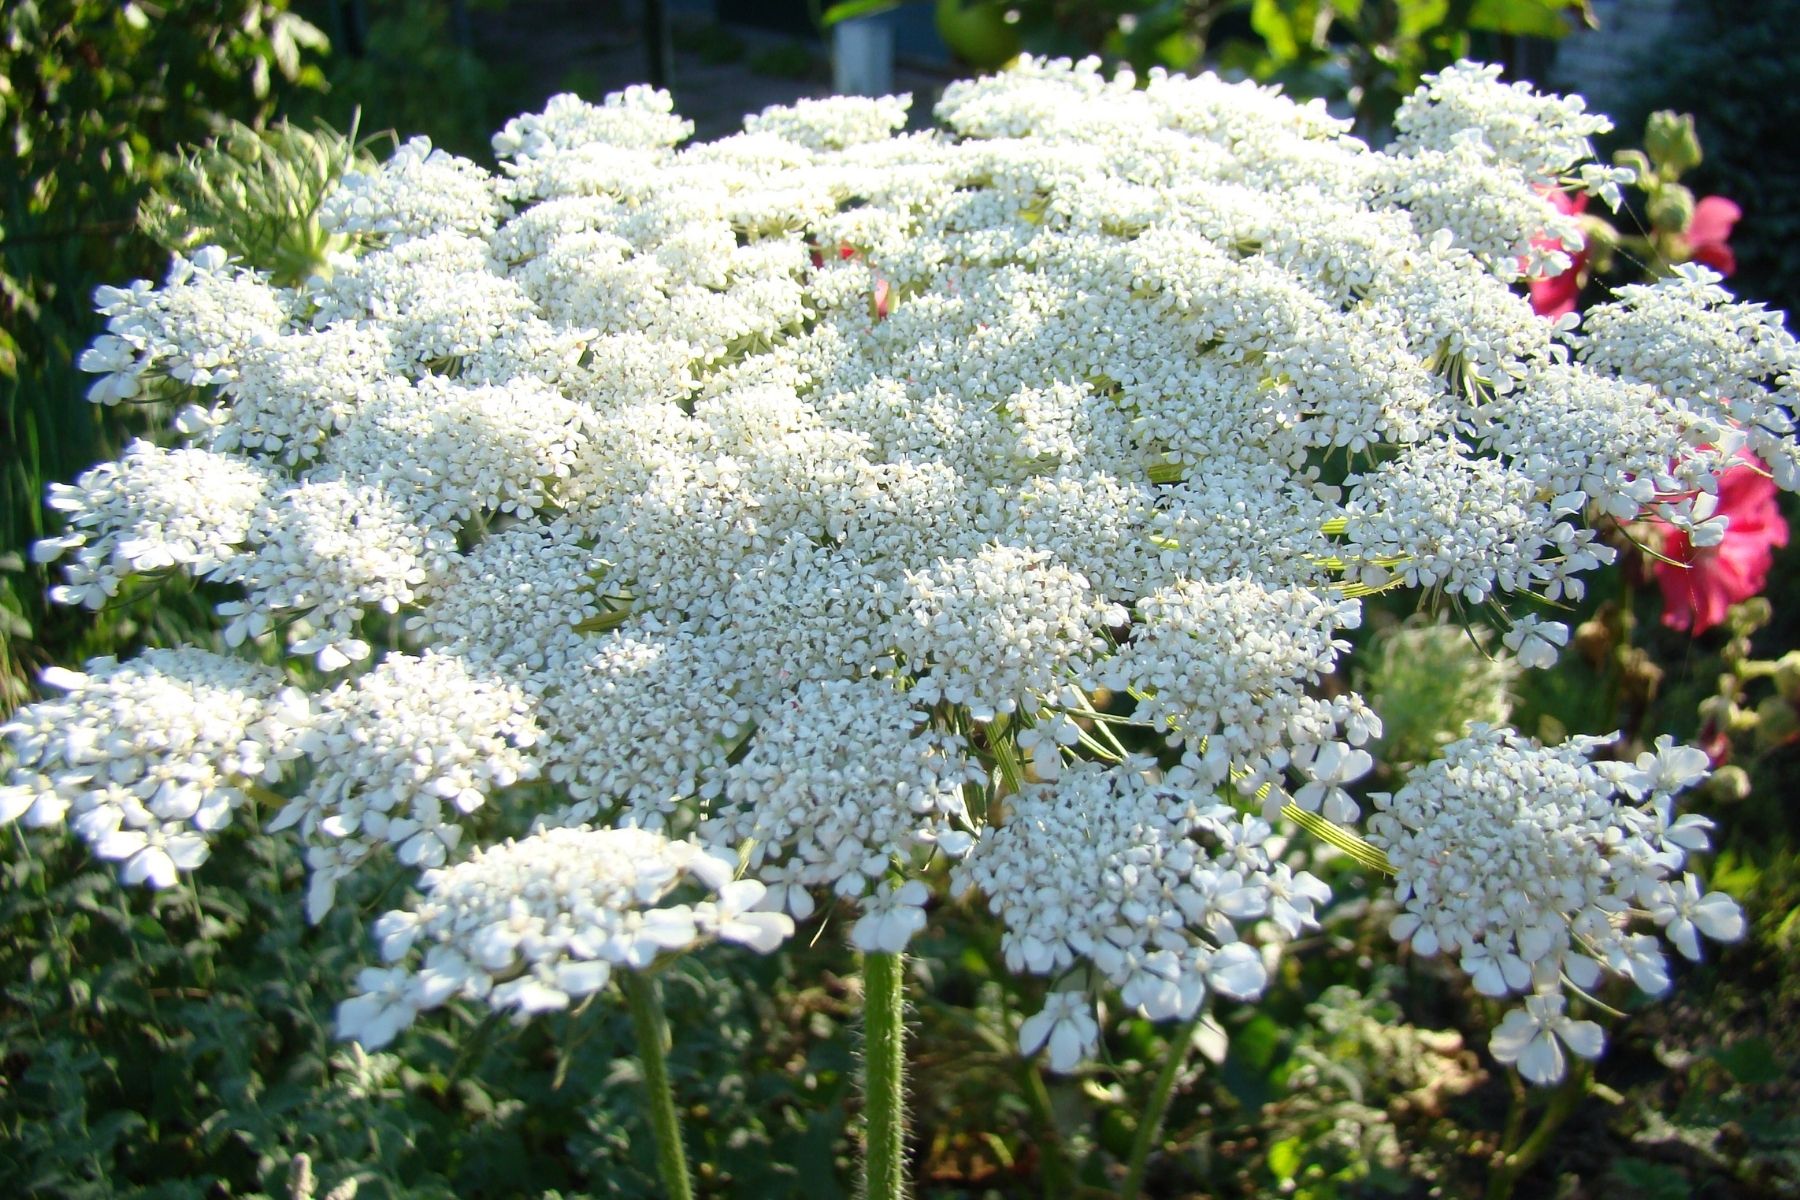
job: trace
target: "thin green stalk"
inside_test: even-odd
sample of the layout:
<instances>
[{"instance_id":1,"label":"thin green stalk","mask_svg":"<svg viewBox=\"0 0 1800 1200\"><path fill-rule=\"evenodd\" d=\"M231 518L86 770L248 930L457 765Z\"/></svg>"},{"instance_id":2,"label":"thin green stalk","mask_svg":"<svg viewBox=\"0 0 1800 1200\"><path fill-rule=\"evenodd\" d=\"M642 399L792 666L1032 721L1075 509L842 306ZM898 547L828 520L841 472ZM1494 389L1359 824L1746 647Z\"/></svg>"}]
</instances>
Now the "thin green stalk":
<instances>
[{"instance_id":1,"label":"thin green stalk","mask_svg":"<svg viewBox=\"0 0 1800 1200\"><path fill-rule=\"evenodd\" d=\"M1042 1183L1047 1200L1073 1195L1075 1177L1050 1095L1042 1074L1033 1060L1022 1060L1021 1071L1024 1084L1024 1097L1038 1125L1038 1145ZM1006 1046L1005 1051L1014 1052L1012 1047Z\"/></svg>"},{"instance_id":2,"label":"thin green stalk","mask_svg":"<svg viewBox=\"0 0 1800 1200\"><path fill-rule=\"evenodd\" d=\"M1204 1014L1197 1012L1174 1032L1163 1066L1154 1083L1135 1135L1127 1166L1127 1175L1120 1193L1121 1200L1136 1200L1140 1193L1151 1147L1156 1142L1177 1080L1190 1051L1194 1034Z\"/></svg>"},{"instance_id":3,"label":"thin green stalk","mask_svg":"<svg viewBox=\"0 0 1800 1200\"><path fill-rule=\"evenodd\" d=\"M643 1073L656 1149L658 1173L668 1200L693 1200L680 1127L668 1076L666 1058L669 1036L657 982L637 971L625 970L621 980L631 1015Z\"/></svg>"},{"instance_id":4,"label":"thin green stalk","mask_svg":"<svg viewBox=\"0 0 1800 1200\"><path fill-rule=\"evenodd\" d=\"M1532 1131L1516 1149L1506 1148L1490 1173L1485 1200L1509 1200L1520 1177L1542 1157L1562 1125L1573 1112L1588 1089L1589 1073L1585 1063L1571 1063L1568 1078L1551 1094L1547 1107ZM1509 1129L1516 1130L1523 1122L1516 1122L1509 1117ZM1522 1117L1522 1105L1516 1110Z\"/></svg>"},{"instance_id":5,"label":"thin green stalk","mask_svg":"<svg viewBox=\"0 0 1800 1200\"><path fill-rule=\"evenodd\" d=\"M904 1037L903 954L867 953L863 961L865 1046L863 1060L866 1139L862 1200L899 1200L906 1195L905 1162L906 1112L904 1084Z\"/></svg>"}]
</instances>

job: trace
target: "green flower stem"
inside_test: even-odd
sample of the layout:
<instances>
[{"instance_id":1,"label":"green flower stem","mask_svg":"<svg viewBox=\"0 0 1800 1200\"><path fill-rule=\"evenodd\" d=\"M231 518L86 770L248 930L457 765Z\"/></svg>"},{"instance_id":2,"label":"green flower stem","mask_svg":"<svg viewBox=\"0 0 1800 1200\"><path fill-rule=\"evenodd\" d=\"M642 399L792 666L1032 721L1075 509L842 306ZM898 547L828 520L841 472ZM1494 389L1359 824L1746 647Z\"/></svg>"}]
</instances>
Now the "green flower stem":
<instances>
[{"instance_id":1,"label":"green flower stem","mask_svg":"<svg viewBox=\"0 0 1800 1200\"><path fill-rule=\"evenodd\" d=\"M1025 1099L1038 1125L1038 1147L1044 1195L1048 1200L1054 1200L1074 1194L1075 1176L1056 1116L1052 1099L1042 1074L1034 1061L1023 1060L1021 1066ZM1016 1054L1015 1047L1003 1046L1003 1051Z\"/></svg>"},{"instance_id":2,"label":"green flower stem","mask_svg":"<svg viewBox=\"0 0 1800 1200\"><path fill-rule=\"evenodd\" d=\"M667 1068L666 1053L669 1043L669 1033L656 981L637 971L625 970L619 973L631 1015L643 1073L656 1149L658 1172L666 1196L671 1200L693 1200L679 1120L674 1104Z\"/></svg>"},{"instance_id":3,"label":"green flower stem","mask_svg":"<svg viewBox=\"0 0 1800 1200\"><path fill-rule=\"evenodd\" d=\"M862 1197L866 1200L900 1200L906 1193L905 1166L906 1111L904 1087L904 1035L903 954L868 953L863 961L865 1046L863 1059L866 1136Z\"/></svg>"},{"instance_id":4,"label":"green flower stem","mask_svg":"<svg viewBox=\"0 0 1800 1200\"><path fill-rule=\"evenodd\" d=\"M1520 1177L1539 1160L1552 1143L1556 1134L1587 1092L1590 1077L1586 1063L1571 1063L1567 1078L1551 1095L1547 1106L1534 1129L1516 1149L1506 1147L1490 1173L1485 1200L1509 1200ZM1516 1091L1513 1113L1509 1113L1508 1131L1515 1131L1522 1126L1523 1107Z\"/></svg>"},{"instance_id":5,"label":"green flower stem","mask_svg":"<svg viewBox=\"0 0 1800 1200\"><path fill-rule=\"evenodd\" d=\"M1136 1200L1140 1193L1151 1147L1157 1140L1177 1080L1190 1050L1195 1032L1203 1016L1203 1011L1197 1011L1193 1017L1182 1023L1171 1036L1169 1049L1161 1070L1154 1083L1135 1135L1128 1162L1126 1178L1120 1192L1121 1200Z\"/></svg>"}]
</instances>

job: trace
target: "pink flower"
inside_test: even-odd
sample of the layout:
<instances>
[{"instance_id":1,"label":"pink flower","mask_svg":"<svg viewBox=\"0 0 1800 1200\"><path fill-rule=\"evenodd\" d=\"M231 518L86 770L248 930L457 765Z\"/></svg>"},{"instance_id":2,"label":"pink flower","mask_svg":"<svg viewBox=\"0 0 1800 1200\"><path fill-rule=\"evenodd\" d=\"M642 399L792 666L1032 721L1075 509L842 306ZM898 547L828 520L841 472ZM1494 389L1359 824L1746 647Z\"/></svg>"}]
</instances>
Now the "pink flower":
<instances>
[{"instance_id":1,"label":"pink flower","mask_svg":"<svg viewBox=\"0 0 1800 1200\"><path fill-rule=\"evenodd\" d=\"M1717 512L1729 519L1723 539L1717 546L1695 548L1685 533L1671 526L1664 527L1661 553L1673 563L1656 563L1655 574L1666 605L1662 621L1669 628L1700 634L1722 622L1730 606L1760 593L1765 587L1775 547L1788 545L1789 529L1777 506L1775 485L1766 472L1766 466L1747 452L1739 453L1743 461L1728 468L1719 478Z\"/></svg>"},{"instance_id":2,"label":"pink flower","mask_svg":"<svg viewBox=\"0 0 1800 1200\"><path fill-rule=\"evenodd\" d=\"M1733 275L1736 265L1735 255L1727 243L1734 226L1743 213L1735 202L1720 196L1709 196L1698 200L1688 227L1682 237L1689 259L1713 268L1725 276Z\"/></svg>"},{"instance_id":3,"label":"pink flower","mask_svg":"<svg viewBox=\"0 0 1800 1200\"><path fill-rule=\"evenodd\" d=\"M1572 261L1568 269L1557 275L1531 281L1529 286L1532 309L1541 316L1552 319L1573 311L1577 308L1588 258L1587 249L1570 250ZM1544 194L1564 215L1576 215L1585 211L1588 197L1585 193L1572 194L1559 189L1545 189ZM1533 239L1534 246L1546 249L1568 249L1557 239L1544 235Z\"/></svg>"}]
</instances>

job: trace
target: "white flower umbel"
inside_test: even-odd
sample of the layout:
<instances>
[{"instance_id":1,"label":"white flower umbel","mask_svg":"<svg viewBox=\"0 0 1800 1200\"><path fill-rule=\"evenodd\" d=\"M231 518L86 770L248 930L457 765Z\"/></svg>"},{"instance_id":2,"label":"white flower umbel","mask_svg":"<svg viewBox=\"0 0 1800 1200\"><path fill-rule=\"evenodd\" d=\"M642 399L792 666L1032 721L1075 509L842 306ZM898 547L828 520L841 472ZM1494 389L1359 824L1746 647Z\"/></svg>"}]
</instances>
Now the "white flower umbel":
<instances>
[{"instance_id":1,"label":"white flower umbel","mask_svg":"<svg viewBox=\"0 0 1800 1200\"><path fill-rule=\"evenodd\" d=\"M1289 764L1293 747L1316 747L1336 739L1344 712L1306 693L1350 646L1335 633L1361 624L1361 605L1318 590L1299 588L1268 589L1248 578L1217 581L1188 580L1144 597L1137 607L1142 622L1127 645L1104 665L1100 676L1108 686L1140 695L1139 719L1169 733L1170 742L1185 749L1178 782L1191 778L1203 788L1225 784L1234 767L1248 774L1243 786L1252 791Z\"/></svg>"},{"instance_id":2,"label":"white flower umbel","mask_svg":"<svg viewBox=\"0 0 1800 1200\"><path fill-rule=\"evenodd\" d=\"M965 706L978 721L1014 712L1022 700L1043 700L1071 678L1078 678L1110 645L1103 630L1127 621L1125 609L1096 600L1086 578L1049 559L1048 555L996 544L969 559L958 559L906 578L908 612L895 620L894 642L922 677L914 698L923 705L942 700Z\"/></svg>"},{"instance_id":3,"label":"white flower umbel","mask_svg":"<svg viewBox=\"0 0 1800 1200\"><path fill-rule=\"evenodd\" d=\"M36 828L68 823L104 859L119 861L124 881L165 888L208 857L211 837L230 824L234 811L252 804L245 788L275 781L311 722L306 699L278 670L190 648L148 651L125 664L107 657L90 661L83 673L52 667L43 681L65 694L22 708L0 729L14 763L10 783L0 787L0 825L18 820Z\"/></svg>"},{"instance_id":4,"label":"white flower umbel","mask_svg":"<svg viewBox=\"0 0 1800 1200\"><path fill-rule=\"evenodd\" d=\"M377 668L321 697L320 712L300 742L314 769L309 783L271 824L271 830L294 826L309 846L308 917L316 922L332 907L337 883L376 848L388 847L407 866L440 866L463 839L462 820L484 805L491 793L539 774L538 731L529 698L514 686L479 673L461 658L429 652L421 658L390 654Z\"/></svg>"},{"instance_id":5,"label":"white flower umbel","mask_svg":"<svg viewBox=\"0 0 1800 1200\"><path fill-rule=\"evenodd\" d=\"M1119 945L1076 923L1111 905L1112 863L1210 852L1202 818L1160 816L1109 725L1131 720L1181 744L1159 785L1205 809L1234 790L1351 821L1381 722L1358 695L1333 686L1362 594L1409 587L1489 611L1522 661L1547 666L1567 632L1530 616L1539 601L1573 598L1612 555L1591 524L1654 514L1716 536L1715 474L1748 446L1785 488L1800 486L1793 422L1800 355L1774 313L1735 302L1699 267L1593 307L1581 326L1538 320L1513 278L1579 235L1539 187L1617 188L1617 174L1586 160L1597 117L1463 63L1432 77L1402 108L1396 145L1376 150L1324 110L1258 86L1026 57L1008 72L947 87L934 133L898 133L902 102L843 98L762 112L744 133L697 145L665 92L636 87L595 105L567 95L505 126L492 172L417 143L346 181L324 208L346 245L318 275L286 290L211 247L176 262L165 280L97 293L108 330L83 357L96 401L179 405L169 450L137 446L55 498L70 520L37 553L67 564L58 600L100 605L136 571L182 571L208 579L231 647L287 658L331 732L314 736L314 772L268 781L308 813L315 882L342 877L377 843L447 864L487 836L469 798L744 843L783 912L800 913L826 889L861 897L864 946L903 945L929 910L921 862L975 845L958 878L1008 896L1014 959L1036 971L1082 962L1144 1012L1179 1011L1206 990L1254 994L1260 969L1207 913L1256 908L1285 936L1306 923L1316 889L1268 864L1203 870L1172 946L1133 909ZM1680 949L1731 921L1661 848L1630 870L1662 887L1629 900ZM1610 939L1567 918L1613 968L1653 984L1667 974L1640 934ZM1040 918L1017 895L1040 861L991 870L1036 837L1063 890ZM1701 834L1643 782L1644 838L1688 852ZM5 803L19 812L62 804L54 772L22 765ZM1061 1018L1045 1043L1090 1045L1083 1024ZM1097 827L1088 803L1143 814ZM1491 891L1474 853L1469 894Z\"/></svg>"},{"instance_id":6,"label":"white flower umbel","mask_svg":"<svg viewBox=\"0 0 1800 1200\"><path fill-rule=\"evenodd\" d=\"M237 362L295 320L292 293L272 288L254 274L231 266L226 251L211 245L196 251L192 258L175 256L162 289L140 280L127 289L101 287L95 294L96 309L108 318L106 331L79 359L81 369L102 376L89 390L89 399L104 404L153 399L156 381L165 379L198 386L226 383L237 378Z\"/></svg>"},{"instance_id":7,"label":"white flower umbel","mask_svg":"<svg viewBox=\"0 0 1800 1200\"><path fill-rule=\"evenodd\" d=\"M104 463L81 475L74 485L52 484L49 505L65 515L68 533L36 542L32 556L41 563L70 555L63 568L65 582L51 591L53 600L97 609L115 594L129 575L179 568L201 577L225 571L248 539L254 516L263 504L274 477L254 462L201 449L164 450L146 441L133 440L117 462Z\"/></svg>"},{"instance_id":8,"label":"white flower umbel","mask_svg":"<svg viewBox=\"0 0 1800 1200\"><path fill-rule=\"evenodd\" d=\"M1123 1001L1155 1021L1191 1017L1213 991L1237 999L1257 998L1267 984L1268 958L1242 939L1239 926L1274 916L1264 929L1271 949L1315 923L1313 907L1330 896L1320 880L1276 866L1268 854L1269 825L1220 803L1156 784L1142 772L1147 763L1129 760L1121 770L1084 762L1064 771L1054 784L1030 785L1010 801L1006 821L976 844L952 872L953 890L980 889L1005 927L1001 947L1013 971L1061 975L1085 964L1096 982L1118 988ZM1092 998L1080 990L1054 992L1044 1012L1021 1028L1021 1049L1029 1054L1050 1037L1053 1069L1067 1071L1092 1049Z\"/></svg>"},{"instance_id":9,"label":"white flower umbel","mask_svg":"<svg viewBox=\"0 0 1800 1200\"><path fill-rule=\"evenodd\" d=\"M1403 911L1392 921L1391 934L1423 955L1456 954L1478 992L1496 997L1525 994L1526 1009L1513 1009L1494 1035L1493 1053L1539 1083L1561 1079L1564 1063L1556 1039L1584 1057L1596 1057L1603 1045L1599 1026L1563 1017L1564 988L1590 989L1607 973L1629 977L1646 992L1660 993L1670 985L1667 964L1657 939L1641 932L1646 924L1657 926L1684 957L1699 958L1698 934L1726 942L1743 935L1743 917L1734 901L1719 893L1703 893L1693 873L1680 874L1690 852L1706 849L1709 822L1695 817L1672 818L1673 795L1705 777L1706 755L1665 738L1633 764L1590 762L1595 739L1576 739L1548 748L1513 732L1478 726L1470 736L1447 747L1443 757L1416 771L1397 793L1377 795L1367 836L1388 855Z\"/></svg>"},{"instance_id":10,"label":"white flower umbel","mask_svg":"<svg viewBox=\"0 0 1800 1200\"><path fill-rule=\"evenodd\" d=\"M388 967L365 969L358 978L359 994L339 1004L337 1034L373 1050L386 1045L422 1013L457 997L485 1003L522 1021L534 1013L561 1009L604 988L615 969L640 970L713 941L734 942L767 954L793 933L793 921L784 914L755 911L765 889L755 880L733 880L734 864L685 841L673 841L640 828L596 829L552 828L528 837L477 850L464 863L424 872L420 899L375 921L374 933Z\"/></svg>"},{"instance_id":11,"label":"white flower umbel","mask_svg":"<svg viewBox=\"0 0 1800 1200\"><path fill-rule=\"evenodd\" d=\"M746 753L723 772L723 793L701 835L724 850L745 847L750 870L775 890L778 904L802 920L813 912L812 890L828 887L840 896L861 897L895 865L909 866L938 845L958 851L971 841L972 822L962 788L986 779L959 737L930 729L908 697L882 678L805 683L759 721ZM923 886L905 894L922 921ZM861 923L853 937L864 949L901 949L864 943Z\"/></svg>"}]
</instances>

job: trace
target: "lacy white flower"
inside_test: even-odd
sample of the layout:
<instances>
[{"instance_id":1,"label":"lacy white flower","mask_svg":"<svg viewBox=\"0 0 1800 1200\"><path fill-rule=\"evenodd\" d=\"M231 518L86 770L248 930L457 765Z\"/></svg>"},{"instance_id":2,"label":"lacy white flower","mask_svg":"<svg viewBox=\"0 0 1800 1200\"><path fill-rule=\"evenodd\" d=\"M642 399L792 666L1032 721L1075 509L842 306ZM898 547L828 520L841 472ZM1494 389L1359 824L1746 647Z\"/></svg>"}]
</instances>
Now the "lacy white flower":
<instances>
[{"instance_id":1,"label":"lacy white flower","mask_svg":"<svg viewBox=\"0 0 1800 1200\"><path fill-rule=\"evenodd\" d=\"M727 848L745 847L750 870L780 892L781 903L799 919L813 912L810 889L828 887L841 896L860 897L874 884L881 893L864 908L887 904L893 891L882 881L892 865L909 866L938 845L961 847L974 827L962 789L985 778L960 737L932 730L907 697L882 678L804 683L760 722L746 755L723 772L723 794L701 832L708 841ZM923 886L901 889L919 920L906 935L922 925ZM893 932L901 925L867 925Z\"/></svg>"},{"instance_id":2,"label":"lacy white flower","mask_svg":"<svg viewBox=\"0 0 1800 1200\"><path fill-rule=\"evenodd\" d=\"M1145 1015L1158 1020L1192 1016L1212 991L1245 1000L1260 995L1267 982L1267 961L1240 937L1239 924L1274 915L1271 947L1315 924L1314 906L1330 896L1321 880L1274 864L1269 855L1269 825L1216 802L1197 803L1191 794L1159 786L1143 775L1141 760L1118 770L1085 761L1063 772L1054 784L1032 785L1010 802L1007 820L975 845L951 873L954 891L979 888L1005 927L1001 946L1010 969L1041 974L1062 974L1083 963ZM1065 1032L1064 1041L1053 1047L1053 1068L1070 1070L1073 1032ZM1076 992L1064 991L1058 1004L1071 1005Z\"/></svg>"},{"instance_id":3,"label":"lacy white flower","mask_svg":"<svg viewBox=\"0 0 1800 1200\"><path fill-rule=\"evenodd\" d=\"M1561 1081L1566 1069L1563 1046L1584 1059L1597 1058L1604 1046L1604 1032L1596 1022L1569 1018L1564 1011L1566 1000L1560 993L1551 992L1528 995L1522 1007L1509 1010L1492 1035L1489 1048L1499 1062L1516 1066L1526 1079L1542 1084Z\"/></svg>"},{"instance_id":4,"label":"lacy white flower","mask_svg":"<svg viewBox=\"0 0 1800 1200\"><path fill-rule=\"evenodd\" d=\"M311 880L307 914L316 922L331 908L337 882L378 847L389 847L408 866L434 867L444 863L463 837L459 821L482 806L491 792L537 775L540 766L534 747L541 736L528 699L518 688L479 673L458 657L431 653L419 658L390 654L375 669L321 697L320 712L300 740L315 770L306 788L270 823L271 830L295 826L308 845Z\"/></svg>"},{"instance_id":5,"label":"lacy white flower","mask_svg":"<svg viewBox=\"0 0 1800 1200\"><path fill-rule=\"evenodd\" d=\"M922 920L919 868L935 853L962 854L958 886L986 889L1021 970L1091 970L1081 992L1113 988L1143 1013L1193 1012L1206 994L1254 995L1267 966L1232 931L1244 919L1292 937L1324 898L1214 806L1234 793L1352 820L1382 722L1359 695L1332 686L1365 593L1406 586L1489 611L1522 662L1547 666L1567 632L1530 614L1537 601L1574 598L1613 553L1589 525L1649 512L1712 537L1717 473L1747 447L1785 488L1800 486L1793 417L1800 356L1776 314L1735 301L1698 267L1593 307L1580 327L1539 321L1511 281L1524 257L1577 237L1538 186L1617 187L1617 174L1586 160L1601 120L1467 63L1436 74L1401 108L1395 145L1371 149L1326 111L1257 86L1026 57L1008 72L947 87L934 133L901 133L903 100L842 98L761 112L741 134L698 145L665 92L636 87L595 105L563 95L500 131L494 172L416 142L345 182L324 208L347 245L318 276L287 290L208 247L149 281L96 294L108 328L83 357L96 401L179 405L167 450L138 445L55 496L67 523L37 553L66 563L57 599L97 606L139 572L181 570L217 585L227 644L246 656L288 657L318 716L304 766L269 780L307 837L318 904L378 844L432 869L492 835L468 808L500 803L699 836L745 854L781 912L804 913L822 891L857 899L864 946L902 946ZM1544 960L1667 982L1652 926L1682 950L1733 923L1682 871L1706 832L1668 799L1691 765L1675 750L1612 775L1498 735L1473 808L1447 817L1468 750L1421 771L1381 818L1420 905L1412 944L1454 938L1483 987L1521 993ZM1465 840L1490 827L1509 846L1552 828L1573 837L1516 921L1445 909L1466 894L1506 900L1511 856ZM22 755L4 807L53 821L74 783L36 749ZM1152 783L1109 737L1120 720L1174 739L1178 762ZM358 1010L377 1032L406 1014L410 982L381 975ZM1071 1008L1042 1031L1059 1062L1094 1042ZM130 845L132 874L166 880L178 853Z\"/></svg>"},{"instance_id":6,"label":"lacy white flower","mask_svg":"<svg viewBox=\"0 0 1800 1200\"><path fill-rule=\"evenodd\" d=\"M191 648L148 651L125 664L109 658L91 660L83 673L52 667L43 681L65 694L22 709L0 729L15 762L10 783L0 787L0 825L19 820L30 826L71 825L102 858L121 862L124 881L166 888L207 859L211 837L229 824L235 811L252 805L246 788L275 781L312 721L305 696L287 685L281 671Z\"/></svg>"},{"instance_id":7,"label":"lacy white flower","mask_svg":"<svg viewBox=\"0 0 1800 1200\"><path fill-rule=\"evenodd\" d=\"M1063 1073L1073 1071L1082 1061L1091 1057L1097 1051L1100 1030L1093 1013L1093 1002L1083 991L1062 990L1049 993L1042 1010L1023 1021L1019 1031L1020 1052L1029 1056L1048 1045L1051 1070Z\"/></svg>"},{"instance_id":8,"label":"lacy white flower","mask_svg":"<svg viewBox=\"0 0 1800 1200\"><path fill-rule=\"evenodd\" d=\"M916 697L923 704L941 699L966 706L979 721L1015 711L1021 699L1040 699L1060 688L1109 647L1104 628L1126 623L1125 609L1095 601L1086 578L1048 560L1048 556L997 545L970 559L959 559L907 578L908 615L897 621L893 640L923 676Z\"/></svg>"},{"instance_id":9,"label":"lacy white flower","mask_svg":"<svg viewBox=\"0 0 1800 1200\"><path fill-rule=\"evenodd\" d=\"M83 474L74 485L52 484L49 505L67 516L68 533L36 543L34 558L50 562L74 552L64 567L65 581L51 593L57 602L97 608L116 593L126 576L180 567L200 577L223 571L238 556L274 478L256 463L200 449L165 450L143 440L133 440L117 463L104 463Z\"/></svg>"},{"instance_id":10,"label":"lacy white flower","mask_svg":"<svg viewBox=\"0 0 1800 1200\"><path fill-rule=\"evenodd\" d=\"M1687 958L1699 957L1698 934L1729 942L1743 935L1743 916L1730 897L1702 892L1692 872L1676 877L1691 851L1706 848L1705 821L1670 820L1673 794L1704 777L1705 754L1665 738L1634 764L1589 762L1597 741L1579 738L1551 749L1506 730L1481 727L1447 748L1442 758L1414 772L1398 793L1374 796L1377 813L1369 822L1369 839L1384 850L1396 874L1396 897L1404 907L1390 931L1420 954L1456 953L1478 992L1498 997L1527 992L1528 1018L1515 1008L1495 1036L1494 1052L1538 1083L1560 1078L1564 1066L1549 1032L1564 1033L1562 987L1589 988L1606 972L1630 977L1647 992L1665 991L1669 976L1657 941L1634 930L1647 916ZM1600 1052L1600 1028L1582 1021L1580 1036L1562 1039L1587 1058ZM1524 1032L1543 1029L1527 1047Z\"/></svg>"},{"instance_id":11,"label":"lacy white flower","mask_svg":"<svg viewBox=\"0 0 1800 1200\"><path fill-rule=\"evenodd\" d=\"M759 882L733 879L734 865L687 842L632 828L598 829L556 828L477 851L466 862L424 873L423 894L411 907L388 912L373 927L384 960L401 966L365 969L359 978L360 994L339 1004L338 1033L372 1050L388 1043L418 1015L459 996L512 1012L521 1020L533 1013L561 1008L604 987L614 969L642 970L666 955L683 953L715 940L734 942L767 954L793 933L793 921L784 914L754 911L765 890ZM686 886L702 899L676 901L672 894Z\"/></svg>"}]
</instances>

